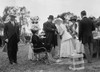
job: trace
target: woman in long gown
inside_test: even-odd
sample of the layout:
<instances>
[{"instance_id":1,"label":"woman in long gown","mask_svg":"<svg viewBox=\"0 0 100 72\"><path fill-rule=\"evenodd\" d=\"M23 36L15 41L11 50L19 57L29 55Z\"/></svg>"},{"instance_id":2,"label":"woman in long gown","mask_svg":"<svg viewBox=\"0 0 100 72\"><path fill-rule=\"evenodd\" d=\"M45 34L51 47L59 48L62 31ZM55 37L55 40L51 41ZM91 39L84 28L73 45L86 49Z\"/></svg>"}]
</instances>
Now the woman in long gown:
<instances>
[{"instance_id":1,"label":"woman in long gown","mask_svg":"<svg viewBox=\"0 0 100 72\"><path fill-rule=\"evenodd\" d=\"M25 23L24 27L23 25L24 33L24 37L23 35L24 39L23 37L25 44L27 44L29 49L28 54L28 59L31 60L33 59L33 53L30 42L31 42L31 37L32 33L30 29L31 27L30 28L30 23Z\"/></svg>"},{"instance_id":2,"label":"woman in long gown","mask_svg":"<svg viewBox=\"0 0 100 72\"><path fill-rule=\"evenodd\" d=\"M60 57L69 57L73 52L74 48L72 42L72 37L68 31L67 30L65 24L62 24L60 25L64 32L62 35L61 46L60 53Z\"/></svg>"},{"instance_id":3,"label":"woman in long gown","mask_svg":"<svg viewBox=\"0 0 100 72\"><path fill-rule=\"evenodd\" d=\"M74 16L70 18L70 20L73 24L71 26L71 32L72 30L71 34L73 37L73 41L74 49L76 53L84 53L84 50L83 45L78 39L78 30L79 26L78 25L77 18L78 17Z\"/></svg>"},{"instance_id":4,"label":"woman in long gown","mask_svg":"<svg viewBox=\"0 0 100 72\"><path fill-rule=\"evenodd\" d=\"M57 33L58 31L57 36L57 46L55 48L55 58L59 58L60 57L60 53L61 43L61 39L60 35L64 32L60 25L63 21L61 18L56 18L54 21L55 25L57 29Z\"/></svg>"},{"instance_id":5,"label":"woman in long gown","mask_svg":"<svg viewBox=\"0 0 100 72\"><path fill-rule=\"evenodd\" d=\"M74 47L72 43L72 41L73 37L71 35L68 30L68 26L65 25L69 25L69 21L68 21L70 17L71 16L67 13L63 14L61 18L64 19L62 20L66 22L64 22L60 25L64 32L63 33L62 35L61 33L62 38L61 43L60 53L60 57L70 57L70 56L73 52L74 51Z\"/></svg>"}]
</instances>

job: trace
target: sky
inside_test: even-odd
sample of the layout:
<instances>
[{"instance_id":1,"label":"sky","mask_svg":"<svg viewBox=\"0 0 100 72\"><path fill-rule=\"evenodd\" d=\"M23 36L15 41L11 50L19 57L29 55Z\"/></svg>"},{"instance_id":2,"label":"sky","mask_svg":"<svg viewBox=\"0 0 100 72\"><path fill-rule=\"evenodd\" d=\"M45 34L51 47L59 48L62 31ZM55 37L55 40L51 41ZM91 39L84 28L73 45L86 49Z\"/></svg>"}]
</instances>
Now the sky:
<instances>
[{"instance_id":1,"label":"sky","mask_svg":"<svg viewBox=\"0 0 100 72\"><path fill-rule=\"evenodd\" d=\"M100 16L100 8L99 10L100 4L99 5L100 1L100 0L0 0L0 15L2 16L3 13L2 13L5 7L8 6L25 6L30 12L32 17L33 16L39 16L40 18L40 24L42 27L42 24L46 21L48 16L51 15L57 16L57 15L62 13L65 12L69 11L72 12L77 15L80 16L80 12L83 10L86 10L87 11L87 15L89 16L93 16L98 17Z\"/></svg>"}]
</instances>

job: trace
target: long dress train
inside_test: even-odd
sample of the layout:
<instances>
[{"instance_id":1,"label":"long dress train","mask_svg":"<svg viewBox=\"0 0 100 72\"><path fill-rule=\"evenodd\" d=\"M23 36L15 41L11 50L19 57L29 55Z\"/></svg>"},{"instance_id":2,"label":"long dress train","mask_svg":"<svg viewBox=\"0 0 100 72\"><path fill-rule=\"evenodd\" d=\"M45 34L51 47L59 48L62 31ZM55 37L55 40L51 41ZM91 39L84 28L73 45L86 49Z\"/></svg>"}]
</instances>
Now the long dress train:
<instances>
[{"instance_id":1,"label":"long dress train","mask_svg":"<svg viewBox=\"0 0 100 72\"><path fill-rule=\"evenodd\" d=\"M62 35L61 46L60 53L60 57L69 57L73 52L74 48L72 42L72 37L67 30L65 25L63 24L59 25L61 26L64 32Z\"/></svg>"}]
</instances>

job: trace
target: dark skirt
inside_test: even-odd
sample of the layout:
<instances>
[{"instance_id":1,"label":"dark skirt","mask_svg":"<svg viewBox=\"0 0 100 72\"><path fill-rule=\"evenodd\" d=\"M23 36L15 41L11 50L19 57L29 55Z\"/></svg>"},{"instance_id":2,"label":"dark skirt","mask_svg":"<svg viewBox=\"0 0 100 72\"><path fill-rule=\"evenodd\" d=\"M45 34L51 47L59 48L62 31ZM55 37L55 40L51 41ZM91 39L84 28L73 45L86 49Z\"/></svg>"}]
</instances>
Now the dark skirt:
<instances>
[{"instance_id":1,"label":"dark skirt","mask_svg":"<svg viewBox=\"0 0 100 72\"><path fill-rule=\"evenodd\" d=\"M46 52L46 48L44 47L38 47L40 48L35 48L33 49L34 53L39 53Z\"/></svg>"}]
</instances>

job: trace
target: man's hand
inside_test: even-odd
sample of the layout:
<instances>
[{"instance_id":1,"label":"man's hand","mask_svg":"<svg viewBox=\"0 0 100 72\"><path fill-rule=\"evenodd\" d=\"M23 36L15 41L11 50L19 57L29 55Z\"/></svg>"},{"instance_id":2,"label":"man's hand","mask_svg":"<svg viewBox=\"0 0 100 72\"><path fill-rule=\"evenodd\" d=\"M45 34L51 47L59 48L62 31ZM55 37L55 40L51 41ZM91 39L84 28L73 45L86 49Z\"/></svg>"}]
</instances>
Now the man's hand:
<instances>
[{"instance_id":1,"label":"man's hand","mask_svg":"<svg viewBox=\"0 0 100 72\"><path fill-rule=\"evenodd\" d=\"M52 31L55 31L55 29L52 29Z\"/></svg>"},{"instance_id":2,"label":"man's hand","mask_svg":"<svg viewBox=\"0 0 100 72\"><path fill-rule=\"evenodd\" d=\"M4 40L7 42L8 42L8 39Z\"/></svg>"}]
</instances>

